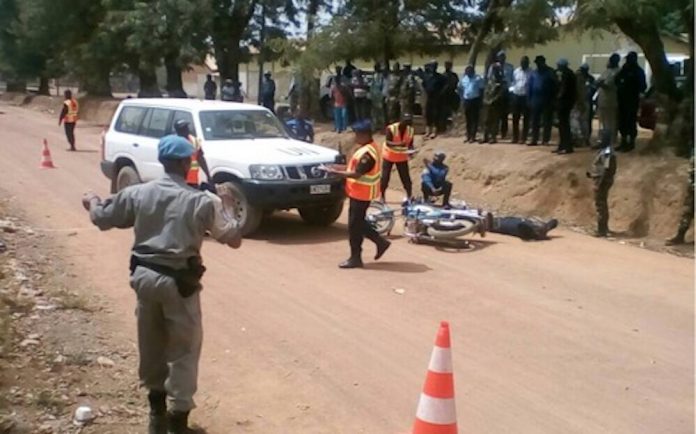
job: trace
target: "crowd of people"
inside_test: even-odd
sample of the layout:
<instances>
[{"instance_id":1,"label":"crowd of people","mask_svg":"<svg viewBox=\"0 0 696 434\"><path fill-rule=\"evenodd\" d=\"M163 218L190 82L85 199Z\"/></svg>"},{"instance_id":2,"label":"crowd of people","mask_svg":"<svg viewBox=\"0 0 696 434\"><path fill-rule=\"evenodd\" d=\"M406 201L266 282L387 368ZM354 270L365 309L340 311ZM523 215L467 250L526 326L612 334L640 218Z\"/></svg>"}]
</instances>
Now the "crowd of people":
<instances>
[{"instance_id":1,"label":"crowd of people","mask_svg":"<svg viewBox=\"0 0 696 434\"><path fill-rule=\"evenodd\" d=\"M451 128L455 111L463 111L466 125L465 142L495 143L499 140L507 140L510 120L512 124L511 142L532 146L549 144L554 123L558 129L558 145L554 152L561 154L573 153L575 146L592 146L592 123L597 112L601 130L608 133L612 146L621 140L616 150L630 152L635 146L640 98L647 88L646 77L635 52L628 53L622 66L619 54L610 56L606 69L596 79L587 64L580 65L575 72L566 59L558 59L555 69L547 65L546 58L541 55L535 56L533 68L529 56L523 56L516 68L508 62L505 51L500 51L483 76L476 73L472 65L467 66L461 78L453 70L452 62L445 62L445 72L438 72L438 62L432 61L414 71L411 64L397 64L384 68L377 63L370 78L348 60L343 68L339 66L325 85L329 90L332 104L335 131L343 133L352 122L369 118L377 129L401 120L402 114L423 114L425 119L425 139L431 139ZM425 106L421 108L419 102L422 98Z\"/></svg>"}]
</instances>

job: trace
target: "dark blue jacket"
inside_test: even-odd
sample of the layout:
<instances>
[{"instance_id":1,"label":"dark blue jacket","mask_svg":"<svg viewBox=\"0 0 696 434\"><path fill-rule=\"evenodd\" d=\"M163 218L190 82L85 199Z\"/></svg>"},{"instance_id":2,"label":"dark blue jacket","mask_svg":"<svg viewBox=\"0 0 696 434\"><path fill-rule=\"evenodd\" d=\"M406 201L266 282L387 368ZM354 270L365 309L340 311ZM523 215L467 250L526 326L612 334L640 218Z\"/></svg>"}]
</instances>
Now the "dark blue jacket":
<instances>
[{"instance_id":1,"label":"dark blue jacket","mask_svg":"<svg viewBox=\"0 0 696 434\"><path fill-rule=\"evenodd\" d=\"M436 166L432 164L428 164L423 172L421 177L422 183L432 189L442 188L445 183L449 168L446 165Z\"/></svg>"},{"instance_id":2,"label":"dark blue jacket","mask_svg":"<svg viewBox=\"0 0 696 434\"><path fill-rule=\"evenodd\" d=\"M532 71L527 84L528 90L529 105L532 107L541 107L547 105L551 105L556 97L556 80L554 71L548 67Z\"/></svg>"}]
</instances>

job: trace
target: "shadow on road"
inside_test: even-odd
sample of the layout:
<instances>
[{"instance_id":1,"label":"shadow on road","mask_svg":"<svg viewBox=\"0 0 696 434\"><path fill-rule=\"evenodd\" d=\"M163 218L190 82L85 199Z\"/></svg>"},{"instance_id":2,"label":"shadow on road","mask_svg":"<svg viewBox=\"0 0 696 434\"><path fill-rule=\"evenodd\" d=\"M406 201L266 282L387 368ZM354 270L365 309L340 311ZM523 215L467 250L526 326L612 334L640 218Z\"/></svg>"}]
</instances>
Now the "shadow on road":
<instances>
[{"instance_id":1,"label":"shadow on road","mask_svg":"<svg viewBox=\"0 0 696 434\"><path fill-rule=\"evenodd\" d=\"M370 263L366 264L364 269L370 271L381 271L399 273L424 273L432 270L428 265L410 262L404 262L400 261L396 262L389 262L385 261L385 262Z\"/></svg>"},{"instance_id":2,"label":"shadow on road","mask_svg":"<svg viewBox=\"0 0 696 434\"><path fill-rule=\"evenodd\" d=\"M343 240L347 243L348 237L347 228L345 224L339 223L335 223L327 227L312 226L304 223L298 215L287 212L277 212L264 219L259 229L250 239L266 241L270 243L282 245L311 245Z\"/></svg>"}]
</instances>

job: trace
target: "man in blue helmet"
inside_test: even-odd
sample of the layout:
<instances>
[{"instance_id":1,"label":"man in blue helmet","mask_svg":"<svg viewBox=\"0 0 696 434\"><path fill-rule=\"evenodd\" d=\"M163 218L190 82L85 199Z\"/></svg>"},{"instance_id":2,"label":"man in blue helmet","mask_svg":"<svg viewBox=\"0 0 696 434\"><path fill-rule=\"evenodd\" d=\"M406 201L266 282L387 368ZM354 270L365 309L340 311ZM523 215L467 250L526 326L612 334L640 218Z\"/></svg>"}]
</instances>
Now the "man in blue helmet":
<instances>
[{"instance_id":1,"label":"man in blue helmet","mask_svg":"<svg viewBox=\"0 0 696 434\"><path fill-rule=\"evenodd\" d=\"M161 139L158 146L158 157L166 173L161 179L126 188L103 202L95 193L87 193L83 199L83 206L89 211L91 220L101 230L133 227L135 238L132 250L130 283L137 296L137 321L139 352L139 374L142 385L147 388L150 407L149 434L181 434L194 432L188 428L188 414L194 407L193 397L197 388L197 374L202 342L201 315L199 293L202 288L200 280L204 272L200 251L204 237L208 232L216 240L233 248L241 247L241 237L238 223L227 210L234 211L234 198L226 185L218 186L218 197L188 186L185 178L190 168L194 147L184 138L170 134Z\"/></svg>"}]
</instances>

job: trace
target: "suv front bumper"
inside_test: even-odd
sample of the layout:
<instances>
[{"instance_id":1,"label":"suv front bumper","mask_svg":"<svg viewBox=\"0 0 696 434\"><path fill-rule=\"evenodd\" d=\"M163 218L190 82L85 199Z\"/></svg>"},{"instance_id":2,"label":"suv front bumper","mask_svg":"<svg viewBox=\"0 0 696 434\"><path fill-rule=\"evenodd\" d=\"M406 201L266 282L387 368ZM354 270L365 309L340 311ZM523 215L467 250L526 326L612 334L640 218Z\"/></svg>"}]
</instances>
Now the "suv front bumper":
<instances>
[{"instance_id":1,"label":"suv front bumper","mask_svg":"<svg viewBox=\"0 0 696 434\"><path fill-rule=\"evenodd\" d=\"M287 209L318 205L318 206L327 205L343 200L345 196L344 189L344 181L340 179L313 179L315 180L291 181L284 180L278 181L250 180L241 180L241 186L247 198L252 205L267 209ZM311 193L312 186L328 185L330 190L328 193L316 194Z\"/></svg>"},{"instance_id":2,"label":"suv front bumper","mask_svg":"<svg viewBox=\"0 0 696 434\"><path fill-rule=\"evenodd\" d=\"M100 163L100 167L103 174L110 180L114 180L116 176L116 173L114 173L115 167L115 163L110 161L104 160Z\"/></svg>"}]
</instances>

